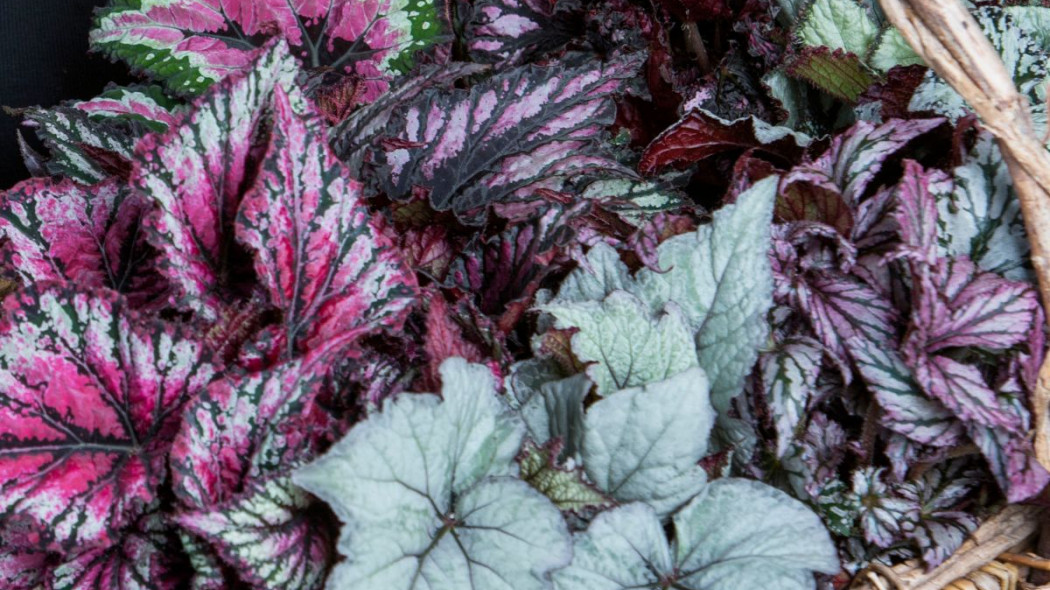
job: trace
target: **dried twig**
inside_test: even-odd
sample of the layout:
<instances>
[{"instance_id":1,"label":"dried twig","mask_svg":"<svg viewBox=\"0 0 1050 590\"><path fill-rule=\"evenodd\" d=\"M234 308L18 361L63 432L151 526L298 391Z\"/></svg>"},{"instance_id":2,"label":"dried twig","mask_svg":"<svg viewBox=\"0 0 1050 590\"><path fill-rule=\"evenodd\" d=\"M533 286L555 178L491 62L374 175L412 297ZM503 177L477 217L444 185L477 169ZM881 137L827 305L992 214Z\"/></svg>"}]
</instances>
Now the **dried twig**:
<instances>
[{"instance_id":1,"label":"dried twig","mask_svg":"<svg viewBox=\"0 0 1050 590\"><path fill-rule=\"evenodd\" d=\"M925 62L966 99L981 119L983 124L997 139L1018 195L1032 252L1031 259L1035 270L1044 307L1050 308L1050 155L1034 133L1027 99L1019 94L1002 61L973 18L959 0L879 0L886 15ZM1050 360L1042 364L1032 401L1032 411L1035 421L1035 456L1043 466L1050 470L1050 421L1047 414L1050 403Z\"/></svg>"},{"instance_id":2,"label":"dried twig","mask_svg":"<svg viewBox=\"0 0 1050 590\"><path fill-rule=\"evenodd\" d=\"M1045 509L1037 506L1015 505L1006 508L994 517L985 522L948 560L930 572L926 572L916 564L896 566L892 568L872 567L873 571L891 582L885 586L893 587L897 590L940 590L952 582L985 565L1035 534ZM880 586L865 575L859 576L854 585L855 590L875 590Z\"/></svg>"}]
</instances>

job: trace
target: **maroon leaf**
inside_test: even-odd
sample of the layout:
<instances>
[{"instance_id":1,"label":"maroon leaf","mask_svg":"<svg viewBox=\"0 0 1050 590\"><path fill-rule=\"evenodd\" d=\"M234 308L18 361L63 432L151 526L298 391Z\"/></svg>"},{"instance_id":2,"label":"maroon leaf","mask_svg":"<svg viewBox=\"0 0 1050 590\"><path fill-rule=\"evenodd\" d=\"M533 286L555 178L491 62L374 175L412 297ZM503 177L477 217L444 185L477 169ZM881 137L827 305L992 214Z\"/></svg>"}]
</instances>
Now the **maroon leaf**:
<instances>
[{"instance_id":1,"label":"maroon leaf","mask_svg":"<svg viewBox=\"0 0 1050 590\"><path fill-rule=\"evenodd\" d=\"M729 122L702 111L693 110L653 140L643 153L638 168L644 174L651 174L662 168L669 166L683 168L717 154L729 152L740 152L753 148L789 162L795 161L801 156L802 148L797 137L790 134L772 135L768 129L760 131L755 129L762 124L752 117Z\"/></svg>"},{"instance_id":2,"label":"maroon leaf","mask_svg":"<svg viewBox=\"0 0 1050 590\"><path fill-rule=\"evenodd\" d=\"M156 496L156 488L166 476L166 456L183 404L206 385L215 371L199 346L171 327L144 321L117 295L104 290L75 291L66 285L46 290L27 289L6 300L6 316L0 331L0 522L13 523L12 515L35 524L20 540L6 539L18 546L37 546L64 553L94 547L104 550L120 542L123 532Z\"/></svg>"}]
</instances>

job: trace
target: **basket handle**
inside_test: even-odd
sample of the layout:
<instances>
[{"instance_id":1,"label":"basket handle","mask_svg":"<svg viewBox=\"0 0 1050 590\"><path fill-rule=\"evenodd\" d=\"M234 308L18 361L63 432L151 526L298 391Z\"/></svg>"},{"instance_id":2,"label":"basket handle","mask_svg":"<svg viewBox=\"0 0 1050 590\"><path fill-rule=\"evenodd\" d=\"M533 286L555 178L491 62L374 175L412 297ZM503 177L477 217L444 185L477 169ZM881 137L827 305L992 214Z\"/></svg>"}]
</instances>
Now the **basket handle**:
<instances>
[{"instance_id":1,"label":"basket handle","mask_svg":"<svg viewBox=\"0 0 1050 590\"><path fill-rule=\"evenodd\" d=\"M1039 290L1044 309L1050 310L1050 155L1034 132L1027 99L1019 93L997 52L982 32L978 24L959 0L879 0L887 17L924 61L971 105L983 124L996 138L1014 183L1031 248L1031 260L1036 273ZM1050 354L1041 365L1031 404L1034 421L1036 458L1045 469L1050 469Z\"/></svg>"}]
</instances>

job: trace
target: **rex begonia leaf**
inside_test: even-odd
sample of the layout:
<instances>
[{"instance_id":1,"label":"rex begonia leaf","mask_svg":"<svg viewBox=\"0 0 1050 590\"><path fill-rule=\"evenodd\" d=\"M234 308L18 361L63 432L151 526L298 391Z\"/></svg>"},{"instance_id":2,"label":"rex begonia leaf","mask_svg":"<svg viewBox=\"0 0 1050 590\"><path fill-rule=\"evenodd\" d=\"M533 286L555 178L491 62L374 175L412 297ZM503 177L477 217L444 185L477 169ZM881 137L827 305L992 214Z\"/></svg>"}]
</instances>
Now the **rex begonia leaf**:
<instances>
[{"instance_id":1,"label":"rex begonia leaf","mask_svg":"<svg viewBox=\"0 0 1050 590\"><path fill-rule=\"evenodd\" d=\"M902 528L917 519L917 507L911 502L894 496L889 487L883 480L884 468L865 467L855 471L852 480L852 492L860 506L859 523L865 540L881 548L888 548L897 542L903 533Z\"/></svg>"},{"instance_id":2,"label":"rex begonia leaf","mask_svg":"<svg viewBox=\"0 0 1050 590\"><path fill-rule=\"evenodd\" d=\"M54 175L64 176L82 184L94 184L114 175L126 175L131 161L136 137L120 127L116 121L92 119L86 111L67 105L62 105L47 109L34 108L27 112L25 125L33 129L50 153L51 158L46 163L47 171Z\"/></svg>"},{"instance_id":3,"label":"rex begonia leaf","mask_svg":"<svg viewBox=\"0 0 1050 590\"><path fill-rule=\"evenodd\" d=\"M795 32L795 37L801 44L811 47L826 47L832 50L842 50L858 56L865 56L879 33L879 28L869 15L867 10L856 0L813 0L804 7Z\"/></svg>"},{"instance_id":4,"label":"rex begonia leaf","mask_svg":"<svg viewBox=\"0 0 1050 590\"><path fill-rule=\"evenodd\" d=\"M509 405L517 411L526 425L527 435L535 444L543 445L554 439L560 440L562 456L574 456L579 451L583 433L583 401L590 392L593 384L585 374L578 374L565 378L560 377L548 359L532 359L514 364L511 374L506 380Z\"/></svg>"},{"instance_id":5,"label":"rex begonia leaf","mask_svg":"<svg viewBox=\"0 0 1050 590\"><path fill-rule=\"evenodd\" d=\"M706 485L699 495L674 516L674 543L668 543L657 515L650 507L638 503L630 504L600 514L585 532L575 536L573 561L568 567L554 574L556 589L615 590L677 588L684 590L741 590L758 587L788 590L807 590L815 587L813 572L837 573L839 563L834 546L818 517L801 503L780 491L757 482L738 479L721 479Z\"/></svg>"},{"instance_id":6,"label":"rex begonia leaf","mask_svg":"<svg viewBox=\"0 0 1050 590\"><path fill-rule=\"evenodd\" d=\"M737 201L715 212L711 223L693 232L675 236L658 245L656 263L661 272L643 268L632 278L613 248L599 244L590 249L585 267L575 271L566 278L560 291L551 301L551 305L578 308L597 305L597 301L619 288L633 294L648 306L650 316L658 314L672 301L686 320L694 336L699 363L710 379L713 405L721 411L726 409L730 400L742 390L744 377L751 369L768 332L766 313L772 304L773 278L767 253L770 242L770 227L777 177L762 180L738 196Z\"/></svg>"},{"instance_id":7,"label":"rex begonia leaf","mask_svg":"<svg viewBox=\"0 0 1050 590\"><path fill-rule=\"evenodd\" d=\"M617 390L644 385L669 378L687 369L697 366L697 356L692 331L676 305L667 305L658 318L652 317L649 307L635 296L625 291L615 291L600 302L584 302L566 305L548 305L540 308L554 315L558 329L576 329L571 340L573 352L582 363L593 363L586 372L595 381L599 395L607 395Z\"/></svg>"},{"instance_id":8,"label":"rex begonia leaf","mask_svg":"<svg viewBox=\"0 0 1050 590\"><path fill-rule=\"evenodd\" d=\"M564 22L568 19L559 18L557 0L481 0L473 4L469 20L464 24L464 42L473 62L501 64L518 63L539 53L562 45L573 38L573 32Z\"/></svg>"},{"instance_id":9,"label":"rex begonia leaf","mask_svg":"<svg viewBox=\"0 0 1050 590\"><path fill-rule=\"evenodd\" d=\"M665 516L683 504L699 490L706 480L706 473L696 464L707 452L709 434L714 423L715 414L710 404L707 380L702 370L694 368L662 381L613 393L589 407L585 415L582 453L584 469L597 488L620 502L643 501L653 507L661 516Z\"/></svg>"},{"instance_id":10,"label":"rex begonia leaf","mask_svg":"<svg viewBox=\"0 0 1050 590\"><path fill-rule=\"evenodd\" d=\"M920 479L905 482L896 488L897 495L916 506L917 522L906 528L905 535L916 544L928 569L935 567L951 556L977 527L979 522L976 516L965 511L965 499L980 483L979 474L971 470L967 470L962 462L954 461L929 469Z\"/></svg>"},{"instance_id":11,"label":"rex begonia leaf","mask_svg":"<svg viewBox=\"0 0 1050 590\"><path fill-rule=\"evenodd\" d=\"M886 427L916 442L941 447L951 446L958 443L965 435L961 425L944 405L935 399L930 399L919 386L901 355L895 348L856 336L848 341L852 358L868 387L889 419L883 423Z\"/></svg>"},{"instance_id":12,"label":"rex begonia leaf","mask_svg":"<svg viewBox=\"0 0 1050 590\"><path fill-rule=\"evenodd\" d=\"M793 76L804 80L838 99L853 103L875 82L873 76L857 55L841 49L831 49L827 47L802 47L786 65L786 72Z\"/></svg>"},{"instance_id":13,"label":"rex begonia leaf","mask_svg":"<svg viewBox=\"0 0 1050 590\"><path fill-rule=\"evenodd\" d=\"M561 63L547 67L527 66L514 68L474 85L471 89L427 93L419 103L392 118L390 132L402 141L418 143L418 147L401 147L379 154L385 192L394 199L408 199L417 187L427 194L435 210L453 210L461 219L474 221L468 213L493 203L526 197L539 188L559 189L566 177L592 171L630 173L599 148L596 139L612 121L616 109L611 97L624 90L626 80L634 76L640 64L638 57L620 57L601 65L569 67Z\"/></svg>"},{"instance_id":14,"label":"rex begonia leaf","mask_svg":"<svg viewBox=\"0 0 1050 590\"><path fill-rule=\"evenodd\" d=\"M1034 290L1026 284L1012 282L992 274L977 271L973 263L964 258L941 262L927 274L919 275L913 287L915 304L912 314L912 327L902 345L902 353L912 368L917 381L926 393L943 404L962 420L992 427L1019 429L1019 422L1015 414L1002 407L996 393L979 366L955 358L941 350L961 346L974 346L992 351L1000 350L1025 341L1032 325L1038 305Z\"/></svg>"},{"instance_id":15,"label":"rex begonia leaf","mask_svg":"<svg viewBox=\"0 0 1050 590\"><path fill-rule=\"evenodd\" d=\"M382 410L357 425L321 458L294 473L293 481L329 503L344 524L338 548L348 558L332 570L327 585L333 589L527 589L548 587L547 573L569 563L572 543L560 512L547 498L514 476L518 470L514 461L523 440L524 426L496 395L496 384L489 368L450 358L441 368L443 385L441 398L431 394L401 394L385 403Z\"/></svg>"},{"instance_id":16,"label":"rex begonia leaf","mask_svg":"<svg viewBox=\"0 0 1050 590\"><path fill-rule=\"evenodd\" d=\"M327 528L309 513L311 498L285 475L252 480L236 497L207 509L183 512L176 519L180 525L212 543L225 561L235 567L240 577L257 588L274 589L308 589L321 587L331 558L331 551Z\"/></svg>"},{"instance_id":17,"label":"rex begonia leaf","mask_svg":"<svg viewBox=\"0 0 1050 590\"><path fill-rule=\"evenodd\" d=\"M217 291L229 273L229 255L234 237L234 219L246 184L255 174L253 158L260 155L259 130L269 109L274 89L282 84L290 88L296 72L296 65L283 44L275 44L260 54L248 73L225 80L195 102L189 115L166 133L146 135L136 146L136 161L131 180L155 205L146 222L149 240L163 254L159 268L175 288L178 305L210 315L220 299Z\"/></svg>"},{"instance_id":18,"label":"rex begonia leaf","mask_svg":"<svg viewBox=\"0 0 1050 590\"><path fill-rule=\"evenodd\" d=\"M828 271L808 278L804 285L800 285L796 294L798 304L820 341L830 350L840 355L853 352L846 347L847 341L855 335L883 346L896 340L896 330L897 312L890 300L854 275L833 271Z\"/></svg>"},{"instance_id":19,"label":"rex begonia leaf","mask_svg":"<svg viewBox=\"0 0 1050 590\"><path fill-rule=\"evenodd\" d=\"M778 458L783 456L794 439L799 425L805 418L809 401L816 389L816 382L821 370L823 351L819 343L811 339L795 338L779 344L774 350L760 355L758 376L761 389L773 420L773 425L776 431L776 450Z\"/></svg>"},{"instance_id":20,"label":"rex begonia leaf","mask_svg":"<svg viewBox=\"0 0 1050 590\"><path fill-rule=\"evenodd\" d=\"M126 176L130 170L134 143L148 131L162 132L176 123L177 104L155 87L115 87L107 90L97 97L84 101L70 101L52 108L32 108L27 111L25 126L34 130L52 155L46 166L51 173L68 177L82 184L90 184L104 180L110 176Z\"/></svg>"},{"instance_id":21,"label":"rex begonia leaf","mask_svg":"<svg viewBox=\"0 0 1050 590\"><path fill-rule=\"evenodd\" d=\"M693 110L655 138L646 148L641 157L638 167L642 173L649 174L668 166L684 167L720 153L731 152L741 152L753 148L779 157L789 162L796 160L810 141L809 137L785 127L772 126L755 117L745 118L729 121L704 110Z\"/></svg>"},{"instance_id":22,"label":"rex begonia leaf","mask_svg":"<svg viewBox=\"0 0 1050 590\"><path fill-rule=\"evenodd\" d=\"M188 574L185 563L178 552L177 539L169 532L166 520L161 512L152 512L143 516L118 544L113 546L90 548L59 564L51 572L47 588L57 590L174 590L186 588Z\"/></svg>"},{"instance_id":23,"label":"rex begonia leaf","mask_svg":"<svg viewBox=\"0 0 1050 590\"><path fill-rule=\"evenodd\" d=\"M994 6L982 6L971 11L981 30L1001 56L1007 72L1011 75L1021 94L1027 96L1033 104L1041 104L1045 98L1045 85L1048 74L1046 63L1050 50L1050 40L1043 34L1039 34L1039 16L1050 14L1050 8L1032 6L1020 11ZM963 98L947 83L930 70L912 97L908 108L912 111L932 111L955 120L972 111Z\"/></svg>"},{"instance_id":24,"label":"rex begonia leaf","mask_svg":"<svg viewBox=\"0 0 1050 590\"><path fill-rule=\"evenodd\" d=\"M179 107L177 102L164 94L163 90L156 86L142 86L140 87L117 87L108 89L90 100L74 102L72 106L86 113L94 120L116 121L129 124L136 123L151 131L162 132L177 124Z\"/></svg>"},{"instance_id":25,"label":"rex begonia leaf","mask_svg":"<svg viewBox=\"0 0 1050 590\"><path fill-rule=\"evenodd\" d=\"M157 496L157 486L166 478L167 454L184 403L206 385L215 371L201 347L174 328L144 320L118 295L104 289L75 291L69 286L55 286L45 291L28 288L5 300L6 312L0 335L0 520L10 526L27 521L37 533L25 539L8 539L12 545L39 544L53 551L65 552L92 547L104 549L120 542L123 532Z\"/></svg>"},{"instance_id":26,"label":"rex begonia leaf","mask_svg":"<svg viewBox=\"0 0 1050 590\"><path fill-rule=\"evenodd\" d=\"M307 497L287 481L290 469L314 457L332 423L315 403L331 361L330 350L322 350L258 373L226 377L213 383L185 408L181 428L174 441L170 457L173 490L180 505L173 520L202 540L226 562L241 580L257 588L318 588L332 557L328 526L318 512L310 510ZM209 553L198 547L205 559Z\"/></svg>"},{"instance_id":27,"label":"rex begonia leaf","mask_svg":"<svg viewBox=\"0 0 1050 590\"><path fill-rule=\"evenodd\" d=\"M925 64L896 28L888 27L881 31L874 46L870 51L866 58L867 63L874 69L884 74L897 66L923 65Z\"/></svg>"},{"instance_id":28,"label":"rex begonia leaf","mask_svg":"<svg viewBox=\"0 0 1050 590\"><path fill-rule=\"evenodd\" d=\"M320 117L303 117L294 111L285 92L279 86L274 91L273 122L269 147L252 188L245 193L237 214L236 238L255 252L255 271L268 293L271 303L281 311L283 349L287 358L304 351L330 345L337 340L348 341L372 327L384 326L396 329L402 323L416 290L416 282L387 238L380 233L362 199L360 184L350 178L351 174L331 153Z\"/></svg>"},{"instance_id":29,"label":"rex begonia leaf","mask_svg":"<svg viewBox=\"0 0 1050 590\"><path fill-rule=\"evenodd\" d=\"M405 69L412 63L412 52L430 43L441 31L436 4L427 1L385 0L366 2L350 0L288 2L281 0L112 0L98 14L90 38L93 49L127 62L133 68L162 81L173 91L188 94L200 94L210 85L229 74L249 69L253 50L272 36L283 39L312 66L342 67L366 78Z\"/></svg>"},{"instance_id":30,"label":"rex begonia leaf","mask_svg":"<svg viewBox=\"0 0 1050 590\"><path fill-rule=\"evenodd\" d=\"M549 498L562 511L578 511L588 508L605 507L611 505L612 501L596 489L593 484L585 480L582 469L578 466L572 468L562 467L557 464L557 457L560 445L547 445L540 447L526 443L519 458L522 479Z\"/></svg>"},{"instance_id":31,"label":"rex begonia leaf","mask_svg":"<svg viewBox=\"0 0 1050 590\"><path fill-rule=\"evenodd\" d=\"M165 292L165 283L156 271L153 252L140 231L143 216L147 210L146 200L133 193L114 179L91 186L79 185L69 180L55 181L31 179L17 185L6 193L0 193L0 232L6 240L0 248L0 258L27 284L38 281L65 280L87 288L104 287L123 293L135 307L155 303Z\"/></svg>"},{"instance_id":32,"label":"rex begonia leaf","mask_svg":"<svg viewBox=\"0 0 1050 590\"><path fill-rule=\"evenodd\" d=\"M677 304L695 333L698 360L710 380L712 404L722 412L730 400L742 390L743 380L757 358L759 346L765 342L768 331L766 313L772 304L772 275L768 256L771 219L778 178L770 177L760 181L739 196L734 204L725 206L714 213L712 222L691 233L675 236L658 247L658 266L668 271L659 273L644 268L636 274L636 287L627 289L634 292L655 311L670 302Z\"/></svg>"},{"instance_id":33,"label":"rex begonia leaf","mask_svg":"<svg viewBox=\"0 0 1050 590\"><path fill-rule=\"evenodd\" d=\"M944 124L944 120L940 118L923 119L891 119L878 126L866 121L859 121L846 131L835 136L827 150L811 162L799 166L784 176L781 189L782 193L791 190L791 185L796 182L813 183L820 179L837 188L849 207L857 207L861 202L869 185L888 160L913 140Z\"/></svg>"},{"instance_id":34,"label":"rex begonia leaf","mask_svg":"<svg viewBox=\"0 0 1050 590\"><path fill-rule=\"evenodd\" d=\"M954 191L936 192L938 215L938 249L945 256L967 256L985 270L996 272L1015 280L1030 280L1031 274L1025 267L1030 249L1020 211L1020 202L1015 193L1009 171L991 133L981 131L973 147L953 173Z\"/></svg>"}]
</instances>

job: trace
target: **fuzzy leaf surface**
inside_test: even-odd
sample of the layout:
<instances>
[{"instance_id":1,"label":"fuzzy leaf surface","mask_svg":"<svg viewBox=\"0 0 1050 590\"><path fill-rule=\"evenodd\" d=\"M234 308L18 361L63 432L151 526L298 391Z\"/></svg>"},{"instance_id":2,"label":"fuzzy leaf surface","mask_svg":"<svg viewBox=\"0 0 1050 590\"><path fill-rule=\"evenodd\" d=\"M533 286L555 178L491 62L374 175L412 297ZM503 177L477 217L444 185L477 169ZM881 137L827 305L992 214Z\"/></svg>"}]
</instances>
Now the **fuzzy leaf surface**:
<instances>
[{"instance_id":1,"label":"fuzzy leaf surface","mask_svg":"<svg viewBox=\"0 0 1050 590\"><path fill-rule=\"evenodd\" d=\"M818 517L802 504L776 489L754 481L734 479L721 479L706 485L699 495L674 516L675 542L668 543L657 515L650 507L635 502L600 514L585 532L575 537L573 563L554 575L556 589L586 588L597 590L657 589L671 587L689 590L740 590L757 587L802 590L815 588L812 572L835 573L839 567L836 550Z\"/></svg>"},{"instance_id":2,"label":"fuzzy leaf surface","mask_svg":"<svg viewBox=\"0 0 1050 590\"><path fill-rule=\"evenodd\" d=\"M642 501L650 505L662 516L666 516L694 495L706 481L706 473L696 464L707 452L709 435L714 423L715 414L708 397L708 383L703 371L694 368L662 381L613 393L588 408L585 418L582 451L584 469L598 488L620 502Z\"/></svg>"},{"instance_id":3,"label":"fuzzy leaf surface","mask_svg":"<svg viewBox=\"0 0 1050 590\"><path fill-rule=\"evenodd\" d=\"M572 544L559 511L547 498L517 478L514 459L522 443L524 425L496 396L496 385L488 368L453 358L442 364L442 398L429 394L402 394L384 404L383 410L357 425L322 458L294 473L293 481L329 503L344 524L338 548L349 559L334 568L328 583L331 588L378 589L539 589L547 586L546 573L569 562Z\"/></svg>"}]
</instances>

